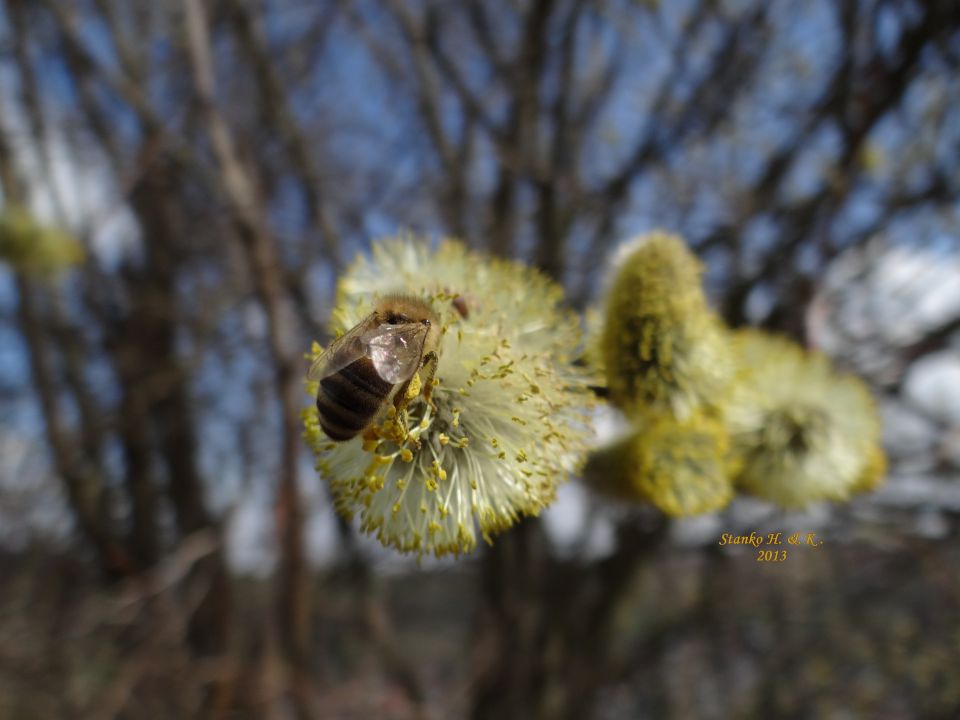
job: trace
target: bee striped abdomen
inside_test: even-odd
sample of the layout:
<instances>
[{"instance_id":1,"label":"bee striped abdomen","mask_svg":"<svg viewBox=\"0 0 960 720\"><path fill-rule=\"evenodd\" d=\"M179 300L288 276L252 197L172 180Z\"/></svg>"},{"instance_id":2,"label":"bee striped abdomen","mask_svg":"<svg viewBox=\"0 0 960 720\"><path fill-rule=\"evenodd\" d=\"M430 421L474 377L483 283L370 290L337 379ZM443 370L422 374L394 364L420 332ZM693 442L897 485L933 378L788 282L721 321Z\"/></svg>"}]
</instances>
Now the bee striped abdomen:
<instances>
[{"instance_id":1,"label":"bee striped abdomen","mask_svg":"<svg viewBox=\"0 0 960 720\"><path fill-rule=\"evenodd\" d=\"M370 424L393 388L393 384L381 379L370 358L362 358L320 381L317 399L317 406L321 428L333 441L344 441L354 437Z\"/></svg>"}]
</instances>

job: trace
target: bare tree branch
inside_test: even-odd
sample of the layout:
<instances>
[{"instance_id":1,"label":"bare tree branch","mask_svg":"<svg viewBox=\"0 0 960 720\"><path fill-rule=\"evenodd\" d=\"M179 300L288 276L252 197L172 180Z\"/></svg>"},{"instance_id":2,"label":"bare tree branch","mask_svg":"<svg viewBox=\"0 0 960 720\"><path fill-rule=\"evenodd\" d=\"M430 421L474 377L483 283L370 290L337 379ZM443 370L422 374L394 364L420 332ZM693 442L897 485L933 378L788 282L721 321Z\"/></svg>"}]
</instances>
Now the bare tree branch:
<instances>
[{"instance_id":1,"label":"bare tree branch","mask_svg":"<svg viewBox=\"0 0 960 720\"><path fill-rule=\"evenodd\" d=\"M277 612L282 641L288 658L296 668L304 668L307 660L307 644L309 637L309 585L303 543L303 512L300 502L298 475L299 441L299 362L295 348L295 334L284 290L282 270L275 248L264 223L261 205L251 178L241 163L231 130L215 102L214 70L209 31L200 0L183 0L188 45L200 115L210 139L232 215L253 276L255 289L266 314L271 356L276 369L275 384L281 407L281 462L276 502L277 528L281 549ZM307 715L305 695L297 690L301 714ZM298 680L294 686L299 688L303 680Z\"/></svg>"},{"instance_id":2,"label":"bare tree branch","mask_svg":"<svg viewBox=\"0 0 960 720\"><path fill-rule=\"evenodd\" d=\"M286 91L267 47L259 21L254 15L247 0L231 0L231 14L237 35L251 63L259 92L259 105L265 116L265 126L275 131L285 150L287 160L300 181L309 216L321 235L327 255L334 266L339 268L343 261L339 237L334 227L326 201L323 196L323 181L320 170L315 161L312 147L294 114Z\"/></svg>"}]
</instances>

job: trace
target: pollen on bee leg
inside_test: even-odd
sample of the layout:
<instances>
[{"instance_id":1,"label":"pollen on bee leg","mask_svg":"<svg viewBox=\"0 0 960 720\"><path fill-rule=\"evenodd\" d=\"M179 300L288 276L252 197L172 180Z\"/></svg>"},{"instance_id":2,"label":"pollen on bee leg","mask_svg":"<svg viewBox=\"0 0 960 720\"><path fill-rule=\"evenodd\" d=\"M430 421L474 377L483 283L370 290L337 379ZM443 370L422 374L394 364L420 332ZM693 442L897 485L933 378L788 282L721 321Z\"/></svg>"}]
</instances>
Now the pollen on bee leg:
<instances>
[{"instance_id":1,"label":"pollen on bee leg","mask_svg":"<svg viewBox=\"0 0 960 720\"><path fill-rule=\"evenodd\" d=\"M409 401L418 396L422 389L422 383L419 374L414 374L409 383L404 396L405 400Z\"/></svg>"}]
</instances>

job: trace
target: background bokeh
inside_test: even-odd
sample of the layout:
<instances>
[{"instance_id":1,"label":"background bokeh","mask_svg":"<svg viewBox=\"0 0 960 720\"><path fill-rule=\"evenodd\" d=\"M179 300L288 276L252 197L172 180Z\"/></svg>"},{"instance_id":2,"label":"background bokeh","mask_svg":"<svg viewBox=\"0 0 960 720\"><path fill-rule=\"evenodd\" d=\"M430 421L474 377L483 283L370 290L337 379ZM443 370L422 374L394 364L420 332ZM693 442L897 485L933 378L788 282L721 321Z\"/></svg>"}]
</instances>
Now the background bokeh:
<instances>
[{"instance_id":1,"label":"background bokeh","mask_svg":"<svg viewBox=\"0 0 960 720\"><path fill-rule=\"evenodd\" d=\"M770 718L957 718L960 707L960 7L956 0L678 0L167 0L1 0L0 22L0 718ZM337 518L300 436L307 351L312 340L323 341L337 276L376 237L406 229L532 263L566 286L571 305L585 312L602 298L610 255L620 241L656 227L679 233L705 263L707 295L729 324L765 326L823 351L870 383L880 404L890 468L885 486L850 503L786 514L763 502L740 498L724 513L668 523L656 511L600 500L580 483L569 483L544 518L526 521L469 558L419 562L385 551ZM755 551L718 547L722 532L816 531L826 544L778 565L755 563Z\"/></svg>"}]
</instances>

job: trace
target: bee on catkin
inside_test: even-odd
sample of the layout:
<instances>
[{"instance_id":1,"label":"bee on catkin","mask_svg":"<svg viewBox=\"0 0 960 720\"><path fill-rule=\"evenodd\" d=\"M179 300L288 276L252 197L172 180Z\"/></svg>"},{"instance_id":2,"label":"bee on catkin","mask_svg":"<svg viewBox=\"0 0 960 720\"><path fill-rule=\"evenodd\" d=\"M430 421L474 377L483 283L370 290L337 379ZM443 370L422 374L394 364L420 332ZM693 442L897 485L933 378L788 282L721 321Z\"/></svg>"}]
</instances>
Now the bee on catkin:
<instances>
[{"instance_id":1,"label":"bee on catkin","mask_svg":"<svg viewBox=\"0 0 960 720\"><path fill-rule=\"evenodd\" d=\"M437 349L440 333L439 319L429 304L417 298L405 296L387 296L379 301L372 312L356 326L334 341L314 362L309 371L308 378L319 382L316 403L321 427L329 438L338 442L352 439L372 425L391 404L400 412L421 393L428 402L437 365Z\"/></svg>"}]
</instances>

